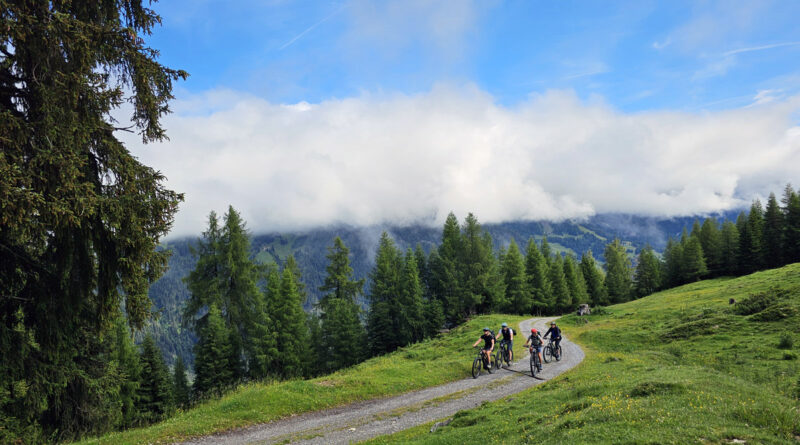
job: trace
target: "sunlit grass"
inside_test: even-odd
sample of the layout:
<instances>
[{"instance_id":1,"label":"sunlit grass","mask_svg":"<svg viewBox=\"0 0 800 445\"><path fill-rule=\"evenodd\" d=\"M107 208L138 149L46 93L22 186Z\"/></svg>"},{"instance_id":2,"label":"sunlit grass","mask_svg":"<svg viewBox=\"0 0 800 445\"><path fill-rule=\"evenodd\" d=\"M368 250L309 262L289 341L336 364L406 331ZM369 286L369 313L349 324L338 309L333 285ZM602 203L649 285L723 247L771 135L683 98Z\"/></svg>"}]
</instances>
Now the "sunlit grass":
<instances>
[{"instance_id":1,"label":"sunlit grass","mask_svg":"<svg viewBox=\"0 0 800 445\"><path fill-rule=\"evenodd\" d=\"M607 314L587 317L566 316L561 323L566 335L581 344L587 357L576 369L549 382L503 400L457 414L450 425L429 434L430 424L389 436L376 439L370 443L422 443L439 444L494 443L730 443L735 439L753 443L798 443L800 434L800 403L797 399L800 374L796 346L800 337L800 318L796 314L776 321L756 321L759 317L736 315L728 303L729 297L741 301L753 294L764 292L776 287L787 289L789 296L782 304L800 309L800 263L740 278L709 280L662 292L640 300L610 307ZM779 349L782 335L792 338L793 350Z\"/></svg>"},{"instance_id":2,"label":"sunlit grass","mask_svg":"<svg viewBox=\"0 0 800 445\"><path fill-rule=\"evenodd\" d=\"M479 336L484 325L496 330L503 321L515 326L526 317L498 315L478 316L449 333L424 342L406 347L387 355L374 358L353 367L317 379L266 383L255 383L243 385L220 399L207 402L153 426L114 433L81 442L88 444L118 444L165 443L270 421L295 414L328 408L359 401L399 394L468 377L474 352L471 345ZM515 341L515 353L522 353L522 348Z\"/></svg>"}]
</instances>

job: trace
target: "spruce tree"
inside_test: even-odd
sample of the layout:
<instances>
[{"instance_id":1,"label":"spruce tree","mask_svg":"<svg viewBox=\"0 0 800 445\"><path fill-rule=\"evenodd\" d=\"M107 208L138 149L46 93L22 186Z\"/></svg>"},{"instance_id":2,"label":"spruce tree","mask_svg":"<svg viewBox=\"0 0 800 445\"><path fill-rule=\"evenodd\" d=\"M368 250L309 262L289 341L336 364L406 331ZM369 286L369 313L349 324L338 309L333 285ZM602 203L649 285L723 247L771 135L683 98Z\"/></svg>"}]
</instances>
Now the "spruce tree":
<instances>
[{"instance_id":1,"label":"spruce tree","mask_svg":"<svg viewBox=\"0 0 800 445\"><path fill-rule=\"evenodd\" d=\"M682 249L682 281L688 283L698 281L708 273L701 244L699 238L695 236L690 236L686 242Z\"/></svg>"},{"instance_id":2,"label":"spruce tree","mask_svg":"<svg viewBox=\"0 0 800 445\"><path fill-rule=\"evenodd\" d=\"M0 190L0 335L0 378L4 388L19 388L0 399L0 434L17 434L3 425L18 425L25 441L65 441L89 432L101 432L113 423L110 392L116 391L116 369L109 365L106 338L113 337L113 320L125 310L130 327L140 329L152 314L148 287L165 272L169 252L157 248L161 237L167 234L182 196L166 188L163 174L139 162L120 140L113 117L124 103L129 105L130 128L147 143L165 139L161 119L169 111L173 82L188 75L161 65L144 38L161 22L149 3L133 0L124 2L38 2L4 1L0 7Z\"/></svg>"},{"instance_id":3,"label":"spruce tree","mask_svg":"<svg viewBox=\"0 0 800 445\"><path fill-rule=\"evenodd\" d=\"M573 308L578 306L580 304L587 303L589 300L586 288L586 283L579 265L572 256L566 256L563 264L564 274L569 292L571 297Z\"/></svg>"},{"instance_id":4,"label":"spruce tree","mask_svg":"<svg viewBox=\"0 0 800 445\"><path fill-rule=\"evenodd\" d=\"M787 184L782 198L784 219L784 263L790 263L800 262L800 195L792 189L791 185Z\"/></svg>"},{"instance_id":5,"label":"spruce tree","mask_svg":"<svg viewBox=\"0 0 800 445\"><path fill-rule=\"evenodd\" d=\"M739 232L735 224L730 221L725 221L722 226L720 237L720 267L723 275L737 275L739 268L739 255L738 251L740 243L739 240Z\"/></svg>"},{"instance_id":6,"label":"spruce tree","mask_svg":"<svg viewBox=\"0 0 800 445\"><path fill-rule=\"evenodd\" d=\"M413 251L408 249L404 259L400 275L396 311L399 316L398 330L401 346L420 341L425 337L424 306L421 287L419 281L419 273Z\"/></svg>"},{"instance_id":7,"label":"spruce tree","mask_svg":"<svg viewBox=\"0 0 800 445\"><path fill-rule=\"evenodd\" d=\"M188 383L186 372L186 368L182 357L179 355L174 366L173 375L173 388L174 400L177 407L184 408L188 406L191 398L191 389Z\"/></svg>"},{"instance_id":8,"label":"spruce tree","mask_svg":"<svg viewBox=\"0 0 800 445\"><path fill-rule=\"evenodd\" d=\"M683 268L683 248L681 243L677 242L671 238L668 238L664 252L663 277L665 287L674 287L684 283Z\"/></svg>"},{"instance_id":9,"label":"spruce tree","mask_svg":"<svg viewBox=\"0 0 800 445\"><path fill-rule=\"evenodd\" d=\"M496 261L493 252L491 238L486 237L477 219L473 214L469 213L465 220L461 230L462 248L458 264L460 272L461 282L464 288L460 295L461 317L464 318L481 310L486 312L491 308L494 302L492 297L500 297L497 293L490 291L490 286L498 282L490 281L492 274Z\"/></svg>"},{"instance_id":10,"label":"spruce tree","mask_svg":"<svg viewBox=\"0 0 800 445\"><path fill-rule=\"evenodd\" d=\"M462 256L463 245L459 225L454 213L450 213L445 221L442 234L442 241L437 250L431 253L429 264L433 281L432 293L442 302L448 323L456 324L462 322L464 310L462 306L463 281L461 280L459 263Z\"/></svg>"},{"instance_id":11,"label":"spruce tree","mask_svg":"<svg viewBox=\"0 0 800 445\"><path fill-rule=\"evenodd\" d=\"M712 277L720 275L722 270L721 245L721 234L716 221L711 218L706 218L702 225L699 237L709 273Z\"/></svg>"},{"instance_id":12,"label":"spruce tree","mask_svg":"<svg viewBox=\"0 0 800 445\"><path fill-rule=\"evenodd\" d=\"M564 274L563 266L563 262L560 255L554 255L551 260L548 274L549 280L552 286L553 298L553 304L548 309L550 313L563 313L572 309L572 301Z\"/></svg>"},{"instance_id":13,"label":"spruce tree","mask_svg":"<svg viewBox=\"0 0 800 445\"><path fill-rule=\"evenodd\" d=\"M121 413L120 426L124 428L132 426L138 419L137 407L138 403L138 390L141 371L139 361L139 354L134 344L126 322L123 317L119 317L114 321L115 337L114 358L120 371L120 388L119 392L121 407Z\"/></svg>"},{"instance_id":14,"label":"spruce tree","mask_svg":"<svg viewBox=\"0 0 800 445\"><path fill-rule=\"evenodd\" d=\"M140 363L141 367L139 385L137 392L137 409L142 420L146 423L151 423L163 419L172 412L174 405L172 390L172 384L168 369L164 363L161 350L157 347L151 335L147 334L141 345Z\"/></svg>"},{"instance_id":15,"label":"spruce tree","mask_svg":"<svg viewBox=\"0 0 800 445\"><path fill-rule=\"evenodd\" d=\"M610 300L613 303L625 302L630 298L631 288L631 270L630 261L628 260L625 247L621 243L619 239L615 239L613 242L607 245L604 252L604 256L606 263L606 275L604 283Z\"/></svg>"},{"instance_id":16,"label":"spruce tree","mask_svg":"<svg viewBox=\"0 0 800 445\"><path fill-rule=\"evenodd\" d=\"M747 221L748 230L750 234L750 248L749 255L751 272L762 270L765 264L763 255L764 251L763 243L764 223L764 212L760 201L756 199L751 206Z\"/></svg>"},{"instance_id":17,"label":"spruce tree","mask_svg":"<svg viewBox=\"0 0 800 445\"><path fill-rule=\"evenodd\" d=\"M195 378L193 388L194 394L205 395L219 392L234 381L229 361L231 348L228 344L229 338L229 332L226 328L219 309L216 304L212 304L209 308L207 313L202 320L197 342L195 346Z\"/></svg>"},{"instance_id":18,"label":"spruce tree","mask_svg":"<svg viewBox=\"0 0 800 445\"><path fill-rule=\"evenodd\" d=\"M764 215L762 242L762 257L764 261L764 266L768 268L773 268L778 267L784 264L783 259L784 245L783 247L784 229L784 218L775 195L772 192L769 197Z\"/></svg>"},{"instance_id":19,"label":"spruce tree","mask_svg":"<svg viewBox=\"0 0 800 445\"><path fill-rule=\"evenodd\" d=\"M548 310L553 304L552 287L548 276L549 268L548 263L542 255L535 243L532 237L528 241L526 248L525 265L525 272L532 303L529 309L532 313L542 313Z\"/></svg>"},{"instance_id":20,"label":"spruce tree","mask_svg":"<svg viewBox=\"0 0 800 445\"><path fill-rule=\"evenodd\" d=\"M249 336L249 340L246 346L249 360L247 373L251 379L257 380L280 375L278 363L278 339L280 335L279 329L275 322L277 313L280 309L282 302L280 286L281 278L276 267L270 267L266 274L266 288L256 298L252 317L248 321L247 331Z\"/></svg>"},{"instance_id":21,"label":"spruce tree","mask_svg":"<svg viewBox=\"0 0 800 445\"><path fill-rule=\"evenodd\" d=\"M506 296L507 306L496 309L516 313L527 313L532 306L532 301L525 272L525 268L524 259L514 239L512 238L507 251L503 258L502 266L502 270L506 291Z\"/></svg>"},{"instance_id":22,"label":"spruce tree","mask_svg":"<svg viewBox=\"0 0 800 445\"><path fill-rule=\"evenodd\" d=\"M323 284L318 290L325 292L319 303L321 311L321 323L320 332L323 349L324 370L331 371L360 362L366 355L365 346L366 332L360 321L360 309L357 303L357 298L361 294L364 280L354 280L349 258L349 250L340 238L336 236L333 246L329 247L327 258L329 262Z\"/></svg>"},{"instance_id":23,"label":"spruce tree","mask_svg":"<svg viewBox=\"0 0 800 445\"><path fill-rule=\"evenodd\" d=\"M580 265L581 271L586 282L587 291L590 301L593 306L599 306L608 304L608 298L606 289L604 283L604 276L593 257L590 249L582 255Z\"/></svg>"},{"instance_id":24,"label":"spruce tree","mask_svg":"<svg viewBox=\"0 0 800 445\"><path fill-rule=\"evenodd\" d=\"M553 258L553 252L549 244L546 236L543 236L540 245L540 251L549 268L550 263Z\"/></svg>"},{"instance_id":25,"label":"spruce tree","mask_svg":"<svg viewBox=\"0 0 800 445\"><path fill-rule=\"evenodd\" d=\"M397 318L399 286L400 275L402 264L399 253L393 241L384 230L381 236L377 249L374 268L370 274L370 288L367 296L369 303L369 309L366 327L372 352L374 355L390 352L402 345Z\"/></svg>"},{"instance_id":26,"label":"spruce tree","mask_svg":"<svg viewBox=\"0 0 800 445\"><path fill-rule=\"evenodd\" d=\"M305 314L302 308L302 299L297 288L295 275L289 268L285 268L282 274L280 285L280 305L275 312L274 322L280 339L277 343L277 368L281 376L285 378L299 377L308 374L306 363L310 358L309 343L310 339Z\"/></svg>"},{"instance_id":27,"label":"spruce tree","mask_svg":"<svg viewBox=\"0 0 800 445\"><path fill-rule=\"evenodd\" d=\"M640 298L652 294L660 288L661 284L661 272L662 266L652 249L648 244L640 253L638 257L634 278L634 290L636 297Z\"/></svg>"}]
</instances>

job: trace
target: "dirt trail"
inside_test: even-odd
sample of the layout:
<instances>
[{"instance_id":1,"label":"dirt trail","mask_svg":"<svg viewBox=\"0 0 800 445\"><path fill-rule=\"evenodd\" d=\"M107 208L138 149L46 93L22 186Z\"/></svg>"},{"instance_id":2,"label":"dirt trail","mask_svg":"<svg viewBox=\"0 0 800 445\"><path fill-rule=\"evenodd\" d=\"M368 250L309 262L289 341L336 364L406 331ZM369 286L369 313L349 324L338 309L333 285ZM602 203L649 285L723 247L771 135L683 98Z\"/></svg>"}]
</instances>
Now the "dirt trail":
<instances>
[{"instance_id":1,"label":"dirt trail","mask_svg":"<svg viewBox=\"0 0 800 445\"><path fill-rule=\"evenodd\" d=\"M315 444L348 444L399 431L432 421L449 417L461 410L477 407L485 401L496 400L516 393L554 377L574 367L584 359L584 352L565 337L562 343L564 356L561 361L546 364L537 379L531 378L527 352L508 369L504 368L489 375L485 373L475 379L470 377L457 381L396 396L363 402L326 410L308 413L268 423L197 439L183 444L259 444L282 443ZM516 342L523 343L532 326L544 332L551 318L534 318L521 322Z\"/></svg>"}]
</instances>

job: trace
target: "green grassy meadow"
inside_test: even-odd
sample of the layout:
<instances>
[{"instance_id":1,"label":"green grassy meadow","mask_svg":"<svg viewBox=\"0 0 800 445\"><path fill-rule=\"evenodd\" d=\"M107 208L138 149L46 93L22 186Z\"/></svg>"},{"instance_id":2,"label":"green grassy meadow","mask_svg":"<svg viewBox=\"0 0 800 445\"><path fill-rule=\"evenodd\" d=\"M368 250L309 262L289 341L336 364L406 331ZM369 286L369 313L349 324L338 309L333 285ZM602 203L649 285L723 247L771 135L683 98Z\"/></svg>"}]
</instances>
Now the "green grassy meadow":
<instances>
[{"instance_id":1,"label":"green grassy meadow","mask_svg":"<svg viewBox=\"0 0 800 445\"><path fill-rule=\"evenodd\" d=\"M560 324L568 337L583 347L587 357L578 367L562 376L505 399L473 410L459 412L450 424L430 434L430 424L368 442L373 444L404 443L454 444L473 443L511 444L538 443L743 443L800 443L800 298L800 263L739 278L708 280L657 293L646 298L606 308L606 313L580 318L572 315L564 317ZM736 298L737 305L729 305L729 298Z\"/></svg>"},{"instance_id":2,"label":"green grassy meadow","mask_svg":"<svg viewBox=\"0 0 800 445\"><path fill-rule=\"evenodd\" d=\"M501 323L505 321L514 326L528 317L498 315L478 316L450 332L424 342L406 347L387 355L370 359L360 364L320 378L267 383L255 383L243 385L220 399L208 401L153 426L114 433L80 442L86 444L120 444L165 443L270 421L295 414L324 409L355 402L399 394L468 377L475 352L470 346L479 337L484 326L489 326L497 332ZM515 353L522 353L521 342L515 342Z\"/></svg>"}]
</instances>

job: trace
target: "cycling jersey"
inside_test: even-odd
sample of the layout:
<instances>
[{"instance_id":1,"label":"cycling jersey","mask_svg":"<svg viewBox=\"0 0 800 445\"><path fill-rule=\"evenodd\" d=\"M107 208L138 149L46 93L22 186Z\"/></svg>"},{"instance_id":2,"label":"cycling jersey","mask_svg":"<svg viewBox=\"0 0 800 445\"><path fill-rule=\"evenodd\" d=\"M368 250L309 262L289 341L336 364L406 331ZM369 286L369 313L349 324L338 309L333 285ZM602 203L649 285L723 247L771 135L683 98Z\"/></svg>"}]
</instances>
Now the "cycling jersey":
<instances>
[{"instance_id":1,"label":"cycling jersey","mask_svg":"<svg viewBox=\"0 0 800 445\"><path fill-rule=\"evenodd\" d=\"M484 349L488 350L493 348L493 343L494 337L495 336L490 333L486 333L481 336L481 337L485 342Z\"/></svg>"}]
</instances>

